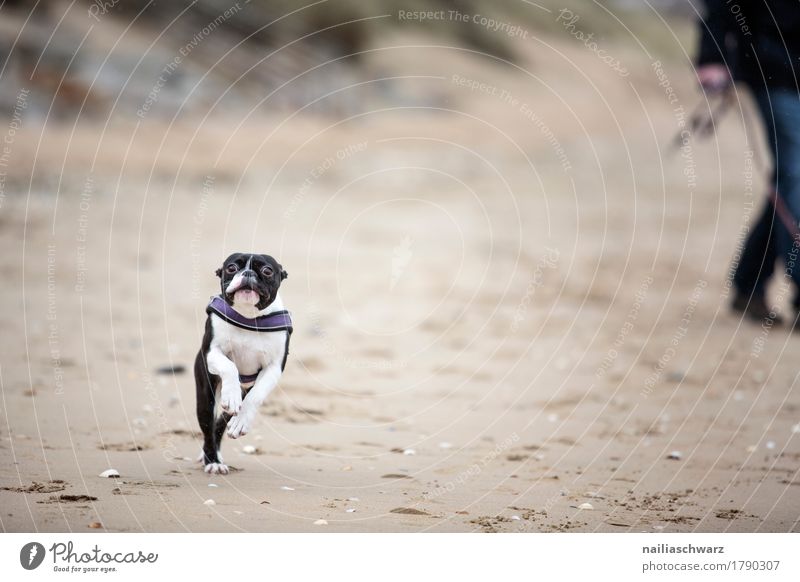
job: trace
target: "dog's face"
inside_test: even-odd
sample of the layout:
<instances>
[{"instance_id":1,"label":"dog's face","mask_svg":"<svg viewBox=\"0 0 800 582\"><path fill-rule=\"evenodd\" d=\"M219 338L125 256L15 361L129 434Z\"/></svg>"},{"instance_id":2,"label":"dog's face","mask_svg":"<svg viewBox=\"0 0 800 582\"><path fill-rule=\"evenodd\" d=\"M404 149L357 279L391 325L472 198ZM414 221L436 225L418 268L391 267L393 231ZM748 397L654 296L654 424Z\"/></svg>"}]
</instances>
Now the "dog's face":
<instances>
[{"instance_id":1,"label":"dog's face","mask_svg":"<svg viewBox=\"0 0 800 582\"><path fill-rule=\"evenodd\" d=\"M274 301L281 283L288 275L279 263L271 256L259 254L234 253L225 260L221 268L216 271L216 275L220 277L222 296L229 305L254 306L261 311Z\"/></svg>"}]
</instances>

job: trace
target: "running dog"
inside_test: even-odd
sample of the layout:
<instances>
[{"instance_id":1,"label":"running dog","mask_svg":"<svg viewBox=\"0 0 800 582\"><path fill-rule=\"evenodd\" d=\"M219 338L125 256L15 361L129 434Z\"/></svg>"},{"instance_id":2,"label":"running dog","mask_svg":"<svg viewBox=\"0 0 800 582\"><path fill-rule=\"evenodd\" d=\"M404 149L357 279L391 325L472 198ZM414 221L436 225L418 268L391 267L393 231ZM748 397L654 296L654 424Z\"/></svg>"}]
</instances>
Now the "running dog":
<instances>
[{"instance_id":1,"label":"running dog","mask_svg":"<svg viewBox=\"0 0 800 582\"><path fill-rule=\"evenodd\" d=\"M221 294L212 297L206 309L207 317L202 345L196 358L194 368L197 402L197 416L204 438L200 460L208 474L227 474L230 470L222 461L220 446L224 433L235 439L248 434L259 407L279 381L287 360L290 336L293 330L290 314L285 310L278 290L287 273L273 257L261 254L233 253L215 273L220 278ZM218 402L221 410L219 416L214 413Z\"/></svg>"}]
</instances>

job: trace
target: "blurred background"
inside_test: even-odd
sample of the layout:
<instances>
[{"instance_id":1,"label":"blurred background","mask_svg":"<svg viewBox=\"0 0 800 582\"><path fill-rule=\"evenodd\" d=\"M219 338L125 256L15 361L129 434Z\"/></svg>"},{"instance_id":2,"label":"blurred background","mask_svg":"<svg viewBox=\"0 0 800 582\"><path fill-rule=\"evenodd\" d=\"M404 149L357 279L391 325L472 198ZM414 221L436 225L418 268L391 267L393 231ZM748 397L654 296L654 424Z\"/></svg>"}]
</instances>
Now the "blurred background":
<instances>
[{"instance_id":1,"label":"blurred background","mask_svg":"<svg viewBox=\"0 0 800 582\"><path fill-rule=\"evenodd\" d=\"M695 5L684 0L660 0L647 4L622 0L607 2L482 2L475 0L395 0L366 3L347 0L304 3L279 0L168 2L98 0L94 2L5 2L3 6L3 96L8 106L20 84L30 85L35 116L64 120L80 114L88 118L127 117L138 111L170 119L177 114L224 114L227 108L270 114L291 110L319 99L310 112L333 115L362 108L365 104L436 105L448 97L446 88L412 91L400 80L366 83L399 71L399 52L386 57L385 51L401 43L436 44L480 61L481 53L489 63L543 67L534 54L542 50L542 41L563 42L566 18L558 19L564 9L579 17L582 28L574 26L600 43L636 44L639 36L649 50L678 59L683 56L679 41L687 42L687 23L696 16ZM677 30L671 31L659 19L663 18ZM538 57L551 61L554 55L545 53Z\"/></svg>"},{"instance_id":2,"label":"blurred background","mask_svg":"<svg viewBox=\"0 0 800 582\"><path fill-rule=\"evenodd\" d=\"M182 1L99 0L4 2L0 7L0 267L3 279L0 345L2 500L5 531L82 529L92 522L112 531L286 531L313 529L320 518L340 531L661 531L787 531L797 528L797 406L792 333L750 326L728 313L728 271L754 208L760 206L767 167L747 92L736 93L735 104L705 141L687 132L690 115L713 106L697 90L693 67L699 3L686 0L555 0ZM199 445L190 367L202 336L207 298L217 292L214 270L234 250L275 255L290 275L280 291L296 322L288 368L248 441L223 444L235 487L216 492L219 511L202 506L207 478L192 461ZM77 504L50 498L37 485L95 497ZM123 473L121 482L94 477L111 466Z\"/></svg>"}]
</instances>

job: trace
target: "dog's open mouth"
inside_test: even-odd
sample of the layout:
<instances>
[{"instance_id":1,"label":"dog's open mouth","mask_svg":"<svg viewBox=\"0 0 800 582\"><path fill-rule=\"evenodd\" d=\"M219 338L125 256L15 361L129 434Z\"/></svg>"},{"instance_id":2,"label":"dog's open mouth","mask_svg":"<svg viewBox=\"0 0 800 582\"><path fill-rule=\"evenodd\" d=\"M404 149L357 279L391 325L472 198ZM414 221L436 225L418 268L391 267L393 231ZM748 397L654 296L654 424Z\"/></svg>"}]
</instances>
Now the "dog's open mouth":
<instances>
[{"instance_id":1,"label":"dog's open mouth","mask_svg":"<svg viewBox=\"0 0 800 582\"><path fill-rule=\"evenodd\" d=\"M259 302L260 298L258 292L252 289L248 288L240 288L234 292L233 297L235 303L256 304Z\"/></svg>"},{"instance_id":2,"label":"dog's open mouth","mask_svg":"<svg viewBox=\"0 0 800 582\"><path fill-rule=\"evenodd\" d=\"M257 305L263 300L267 300L269 296L263 297L253 282L245 280L234 290L228 293L228 297L231 297L233 303Z\"/></svg>"}]
</instances>

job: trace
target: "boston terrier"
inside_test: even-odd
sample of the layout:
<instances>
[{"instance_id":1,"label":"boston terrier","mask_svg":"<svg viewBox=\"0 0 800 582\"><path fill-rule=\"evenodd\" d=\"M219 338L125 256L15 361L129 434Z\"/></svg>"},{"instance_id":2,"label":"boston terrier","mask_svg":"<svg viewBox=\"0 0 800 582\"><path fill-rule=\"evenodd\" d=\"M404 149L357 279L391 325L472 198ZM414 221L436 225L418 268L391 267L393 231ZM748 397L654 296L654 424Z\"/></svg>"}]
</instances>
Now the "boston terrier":
<instances>
[{"instance_id":1,"label":"boston terrier","mask_svg":"<svg viewBox=\"0 0 800 582\"><path fill-rule=\"evenodd\" d=\"M194 370L197 396L197 417L204 436L203 450L199 459L204 465L205 472L211 474L227 474L229 470L220 457L220 445L224 433L235 439L248 433L260 405L276 386L285 366L289 349L289 340L293 329L290 314L284 308L278 290L287 273L273 257L261 254L233 253L216 272L221 281L221 294L212 297L206 309L207 317L202 345L196 358ZM215 418L216 403L221 407L221 414Z\"/></svg>"}]
</instances>

